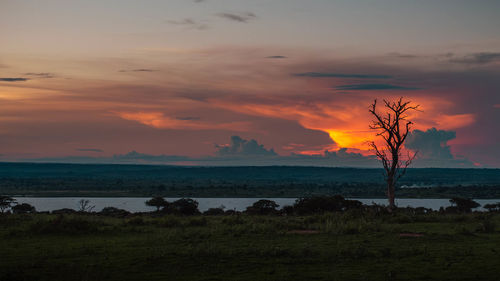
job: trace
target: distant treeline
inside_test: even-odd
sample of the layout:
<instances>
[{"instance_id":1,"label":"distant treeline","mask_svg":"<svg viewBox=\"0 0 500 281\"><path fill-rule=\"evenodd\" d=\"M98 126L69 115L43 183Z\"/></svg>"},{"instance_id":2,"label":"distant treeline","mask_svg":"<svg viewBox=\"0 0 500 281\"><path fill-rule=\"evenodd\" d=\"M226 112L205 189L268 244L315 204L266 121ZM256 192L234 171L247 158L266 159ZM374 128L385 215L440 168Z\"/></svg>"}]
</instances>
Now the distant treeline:
<instances>
[{"instance_id":1,"label":"distant treeline","mask_svg":"<svg viewBox=\"0 0 500 281\"><path fill-rule=\"evenodd\" d=\"M60 164L20 163L0 163L0 193L11 195L54 196L148 196L159 195L167 197L301 197L339 194L346 197L385 198L383 173L381 169L336 168L312 167L191 167L140 165ZM400 185L413 188L398 188L396 197L429 198L449 198L456 196L475 198L500 198L500 169L433 169L409 169L405 177L401 179Z\"/></svg>"}]
</instances>

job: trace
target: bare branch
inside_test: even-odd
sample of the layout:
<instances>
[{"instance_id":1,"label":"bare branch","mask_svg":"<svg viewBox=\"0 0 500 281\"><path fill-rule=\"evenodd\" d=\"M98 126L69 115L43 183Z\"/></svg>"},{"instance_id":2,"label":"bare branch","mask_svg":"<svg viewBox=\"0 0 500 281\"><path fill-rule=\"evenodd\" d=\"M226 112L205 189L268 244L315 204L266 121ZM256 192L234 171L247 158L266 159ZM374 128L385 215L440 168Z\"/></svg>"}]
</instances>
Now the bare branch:
<instances>
[{"instance_id":1,"label":"bare branch","mask_svg":"<svg viewBox=\"0 0 500 281\"><path fill-rule=\"evenodd\" d=\"M412 156L409 151L405 161L401 154L401 150L406 139L411 129L412 122L407 120L408 117L407 112L413 110L419 111L419 105L412 105L410 101L404 101L402 96L396 101L392 102L384 99L383 102L386 109L385 114L377 112L377 99L375 99L368 111L375 117L369 128L377 131L376 135L382 137L385 147L380 149L373 141L369 144L375 152L376 157L381 161L385 171L385 175L388 186L388 193L391 208L394 208L394 188L397 180L405 174L407 168L417 155L416 151Z\"/></svg>"}]
</instances>

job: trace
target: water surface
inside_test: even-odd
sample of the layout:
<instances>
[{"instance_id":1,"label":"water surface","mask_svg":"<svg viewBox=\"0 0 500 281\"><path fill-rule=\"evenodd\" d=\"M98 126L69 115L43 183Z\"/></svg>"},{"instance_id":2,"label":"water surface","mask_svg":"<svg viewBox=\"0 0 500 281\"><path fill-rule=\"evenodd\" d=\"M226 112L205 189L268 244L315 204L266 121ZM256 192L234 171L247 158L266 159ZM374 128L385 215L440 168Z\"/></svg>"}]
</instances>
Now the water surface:
<instances>
[{"instance_id":1,"label":"water surface","mask_svg":"<svg viewBox=\"0 0 500 281\"><path fill-rule=\"evenodd\" d=\"M90 200L90 205L95 206L94 211L99 211L106 207L114 207L126 210L132 212L141 212L152 211L156 208L150 207L145 205L145 201L151 199L144 197L95 197L91 198L87 197L14 197L20 203L27 203L33 205L39 211L50 211L63 208L78 209L78 202L82 199ZM210 208L214 208L224 206L226 210L230 209L239 211L243 211L246 207L251 205L260 199L268 199L274 201L282 207L286 205L291 205L295 202L296 198L192 198L199 202L199 208L202 212ZM401 199L396 199L396 204L400 207L423 207L437 210L441 207L446 207L451 205L448 199L423 199L403 198ZM363 199L355 198L363 203L369 205L373 203L380 204L387 204L387 199ZM477 202L482 205L500 202L500 199L478 199ZM166 198L167 201L173 201L180 198Z\"/></svg>"}]
</instances>

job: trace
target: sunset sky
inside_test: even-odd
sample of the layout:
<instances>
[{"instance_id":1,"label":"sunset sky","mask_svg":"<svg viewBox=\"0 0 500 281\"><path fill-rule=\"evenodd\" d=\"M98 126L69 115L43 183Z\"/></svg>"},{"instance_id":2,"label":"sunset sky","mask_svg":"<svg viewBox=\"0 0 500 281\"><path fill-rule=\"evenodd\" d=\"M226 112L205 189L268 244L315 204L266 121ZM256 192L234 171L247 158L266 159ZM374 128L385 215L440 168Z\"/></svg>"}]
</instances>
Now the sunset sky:
<instances>
[{"instance_id":1,"label":"sunset sky","mask_svg":"<svg viewBox=\"0 0 500 281\"><path fill-rule=\"evenodd\" d=\"M38 1L0 0L0 161L30 161L118 163L149 163L195 165L271 165L378 166L367 144L376 134L368 128L371 118L367 109L375 98L393 100L402 96L422 108L409 117L416 125L406 144L407 149L420 151L415 167L500 167L500 1L488 0L419 0L338 1L330 0L180 0L146 1L124 0L78 1L56 0Z\"/></svg>"}]
</instances>

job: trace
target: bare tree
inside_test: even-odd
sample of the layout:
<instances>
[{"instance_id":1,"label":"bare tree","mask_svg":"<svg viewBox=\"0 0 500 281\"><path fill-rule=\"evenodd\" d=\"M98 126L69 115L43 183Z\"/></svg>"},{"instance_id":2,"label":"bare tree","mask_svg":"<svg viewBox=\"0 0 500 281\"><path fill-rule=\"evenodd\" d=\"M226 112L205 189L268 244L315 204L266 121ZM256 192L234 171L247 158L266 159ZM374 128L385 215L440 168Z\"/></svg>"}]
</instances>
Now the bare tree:
<instances>
[{"instance_id":1,"label":"bare tree","mask_svg":"<svg viewBox=\"0 0 500 281\"><path fill-rule=\"evenodd\" d=\"M82 212L90 212L96 207L90 205L90 200L82 199L78 201L78 204L79 210L77 211Z\"/></svg>"},{"instance_id":2,"label":"bare tree","mask_svg":"<svg viewBox=\"0 0 500 281\"><path fill-rule=\"evenodd\" d=\"M411 163L418 152L410 153L409 150L404 158L401 150L413 123L408 120L408 111L414 110L418 110L419 105L412 105L410 101L404 101L402 97L394 102L383 100L386 111L382 113L377 112L377 102L376 98L368 111L375 117L369 129L378 130L377 136L383 137L384 145L379 147L373 140L370 144L377 156L382 162L385 172L385 178L387 185L387 193L389 204L389 210L395 209L395 186L400 177L404 175L406 169Z\"/></svg>"}]
</instances>

